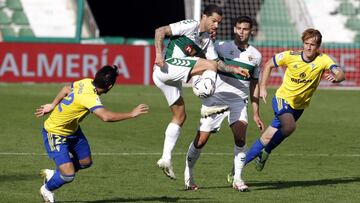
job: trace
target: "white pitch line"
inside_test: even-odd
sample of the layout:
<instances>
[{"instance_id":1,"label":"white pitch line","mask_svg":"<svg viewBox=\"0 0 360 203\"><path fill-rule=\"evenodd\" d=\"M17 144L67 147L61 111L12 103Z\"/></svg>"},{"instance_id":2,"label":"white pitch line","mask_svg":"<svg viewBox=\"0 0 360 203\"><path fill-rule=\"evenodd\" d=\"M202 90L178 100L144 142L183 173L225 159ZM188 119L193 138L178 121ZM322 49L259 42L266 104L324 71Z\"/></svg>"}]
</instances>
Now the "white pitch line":
<instances>
[{"instance_id":1,"label":"white pitch line","mask_svg":"<svg viewBox=\"0 0 360 203\"><path fill-rule=\"evenodd\" d=\"M157 156L162 154L158 152L133 152L129 153L125 152L116 152L112 153L98 152L94 152L96 153L92 153L92 155L97 156ZM360 157L360 154L274 154L271 156L278 156L297 157ZM47 154L45 153L20 152L19 152L0 152L0 156L6 156L10 155L15 156L47 156ZM220 152L216 153L209 152L200 154L204 155L227 156L230 156L234 154L230 153L222 153ZM173 153L173 155L186 155L186 153Z\"/></svg>"}]
</instances>

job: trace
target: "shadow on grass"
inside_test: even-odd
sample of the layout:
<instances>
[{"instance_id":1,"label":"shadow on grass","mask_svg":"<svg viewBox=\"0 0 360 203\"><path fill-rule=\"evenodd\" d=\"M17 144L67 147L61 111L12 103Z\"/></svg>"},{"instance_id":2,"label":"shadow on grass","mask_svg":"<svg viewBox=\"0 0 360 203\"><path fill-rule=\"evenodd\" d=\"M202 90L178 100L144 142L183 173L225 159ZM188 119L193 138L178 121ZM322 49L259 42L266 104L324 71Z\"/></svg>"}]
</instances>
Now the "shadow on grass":
<instances>
[{"instance_id":1,"label":"shadow on grass","mask_svg":"<svg viewBox=\"0 0 360 203\"><path fill-rule=\"evenodd\" d=\"M39 175L27 174L9 174L7 175L0 175L0 182L5 182L20 181L24 181L37 179L41 180L40 176Z\"/></svg>"},{"instance_id":2,"label":"shadow on grass","mask_svg":"<svg viewBox=\"0 0 360 203\"><path fill-rule=\"evenodd\" d=\"M360 183L360 177L345 177L343 178L324 179L318 180L312 180L290 181L278 181L258 182L254 182L250 181L246 182L252 191L259 190L283 189L284 189L296 187L303 187L320 186L333 185L340 184L344 184L357 182ZM216 189L231 188L230 184L226 184L228 185L215 186L207 187L199 187L200 190L207 189Z\"/></svg>"},{"instance_id":3,"label":"shadow on grass","mask_svg":"<svg viewBox=\"0 0 360 203\"><path fill-rule=\"evenodd\" d=\"M358 182L360 183L360 177L344 177L342 178L325 179L315 180L311 180L291 181L279 181L259 182L248 182L248 184L251 188L251 190L264 190L279 189L283 189L297 187L303 187L320 186L335 185L340 184L344 184Z\"/></svg>"},{"instance_id":4,"label":"shadow on grass","mask_svg":"<svg viewBox=\"0 0 360 203\"><path fill-rule=\"evenodd\" d=\"M120 202L150 202L154 201L163 202L184 202L182 201L191 202L207 202L212 201L206 198L189 198L175 197L171 197L164 196L160 197L146 197L140 198L142 197L136 198L114 198L101 200L85 201L56 201L59 203L79 202L90 203L101 203Z\"/></svg>"}]
</instances>

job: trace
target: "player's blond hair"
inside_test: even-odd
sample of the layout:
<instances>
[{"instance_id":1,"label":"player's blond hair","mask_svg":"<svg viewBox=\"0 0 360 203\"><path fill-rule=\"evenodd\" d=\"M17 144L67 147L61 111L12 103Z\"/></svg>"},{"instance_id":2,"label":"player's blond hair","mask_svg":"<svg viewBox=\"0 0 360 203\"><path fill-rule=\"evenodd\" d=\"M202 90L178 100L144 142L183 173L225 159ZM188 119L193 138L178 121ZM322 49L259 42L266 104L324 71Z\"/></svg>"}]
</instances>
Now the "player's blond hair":
<instances>
[{"instance_id":1,"label":"player's blond hair","mask_svg":"<svg viewBox=\"0 0 360 203\"><path fill-rule=\"evenodd\" d=\"M315 37L316 39L317 45L320 46L322 42L322 36L320 32L320 31L317 30L312 28L308 28L310 29L306 29L302 34L302 38L301 38L303 42L310 38L311 38Z\"/></svg>"}]
</instances>

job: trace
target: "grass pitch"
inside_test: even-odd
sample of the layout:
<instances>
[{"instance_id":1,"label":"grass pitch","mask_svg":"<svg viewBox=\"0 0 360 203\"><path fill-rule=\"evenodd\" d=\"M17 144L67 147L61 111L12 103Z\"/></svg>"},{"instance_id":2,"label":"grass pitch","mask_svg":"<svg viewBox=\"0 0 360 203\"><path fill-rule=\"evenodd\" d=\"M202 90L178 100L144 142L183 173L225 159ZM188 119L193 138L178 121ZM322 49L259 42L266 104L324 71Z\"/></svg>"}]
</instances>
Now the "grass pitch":
<instances>
[{"instance_id":1,"label":"grass pitch","mask_svg":"<svg viewBox=\"0 0 360 203\"><path fill-rule=\"evenodd\" d=\"M226 181L226 175L232 166L233 137L225 121L220 132L211 137L197 163L195 171L195 181L201 188L197 191L184 191L183 178L185 155L189 144L194 138L199 118L200 100L194 96L190 88L184 88L184 95L188 117L174 152L174 166L178 180L168 180L156 166L156 162L161 155L165 129L171 117L164 97L156 87L133 86L121 86L116 86L107 94L102 96L102 102L108 108L115 111L129 111L139 103L148 103L151 109L149 114L135 119L116 123L104 123L91 114L83 121L81 126L89 141L93 154L94 163L91 168L81 171L76 176L75 181L64 186L55 192L57 202L243 202L360 202L359 190L360 186L360 141L359 136L360 128L359 109L360 93L356 91L319 90L315 93L310 106L299 120L296 132L273 152L263 172L257 172L252 164L246 167L243 176L250 188L251 192L241 193L234 191ZM0 124L0 202L41 202L38 192L42 181L38 175L40 168L53 168L55 164L46 156L40 133L45 118L35 118L33 112L40 105L51 101L63 86L53 84L49 85L39 84L34 85L18 84L0 84L1 105ZM269 124L272 118L271 99L274 91L269 91L268 104L261 103L261 115L264 123ZM251 111L249 111L248 148L260 134L252 120Z\"/></svg>"}]
</instances>

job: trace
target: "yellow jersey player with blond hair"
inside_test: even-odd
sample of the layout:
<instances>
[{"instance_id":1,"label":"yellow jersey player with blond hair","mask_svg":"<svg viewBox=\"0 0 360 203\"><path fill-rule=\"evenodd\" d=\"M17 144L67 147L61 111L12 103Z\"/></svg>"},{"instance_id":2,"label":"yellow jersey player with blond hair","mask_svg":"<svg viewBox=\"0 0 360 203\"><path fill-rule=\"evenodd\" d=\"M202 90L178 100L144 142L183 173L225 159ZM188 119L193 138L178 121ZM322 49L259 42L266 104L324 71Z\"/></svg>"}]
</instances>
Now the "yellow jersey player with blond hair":
<instances>
[{"instance_id":1,"label":"yellow jersey player with blond hair","mask_svg":"<svg viewBox=\"0 0 360 203\"><path fill-rule=\"evenodd\" d=\"M300 117L306 107L308 107L313 94L318 86L324 73L326 80L335 83L339 83L345 80L345 75L342 69L326 54L319 51L322 40L322 35L318 30L310 28L303 32L302 37L303 45L303 49L299 51L287 51L275 54L265 65L260 83L260 96L266 104L267 95L266 84L270 75L272 68L276 68L281 66L286 67L286 69L282 84L278 89L272 101L272 106L275 117L272 121L271 125L267 128L260 138L252 145L246 156L246 164L257 157L256 162L256 169L261 172L272 150L276 148L284 139L292 134L296 128L296 122Z\"/></svg>"}]
</instances>

